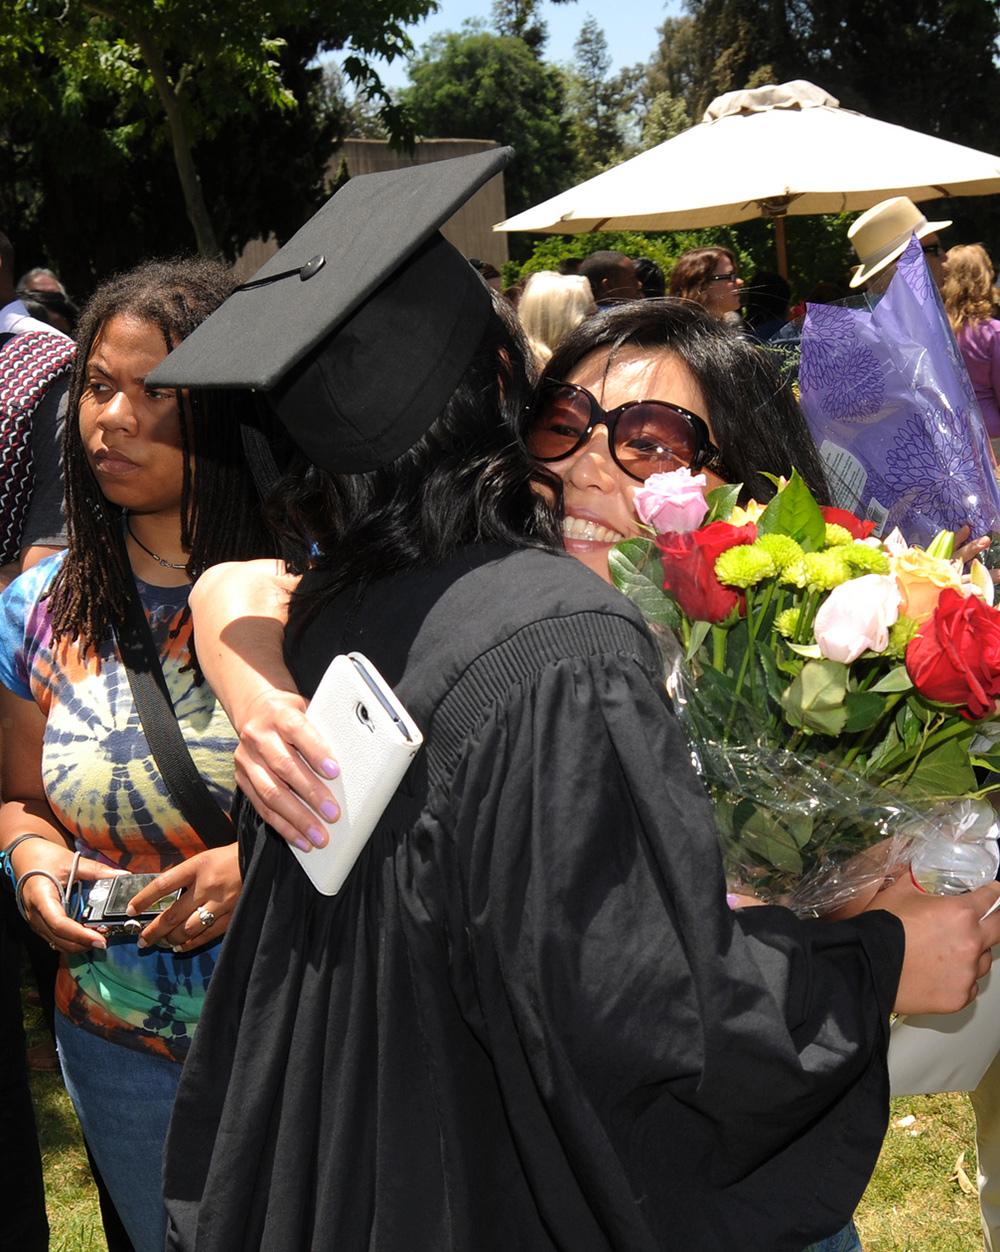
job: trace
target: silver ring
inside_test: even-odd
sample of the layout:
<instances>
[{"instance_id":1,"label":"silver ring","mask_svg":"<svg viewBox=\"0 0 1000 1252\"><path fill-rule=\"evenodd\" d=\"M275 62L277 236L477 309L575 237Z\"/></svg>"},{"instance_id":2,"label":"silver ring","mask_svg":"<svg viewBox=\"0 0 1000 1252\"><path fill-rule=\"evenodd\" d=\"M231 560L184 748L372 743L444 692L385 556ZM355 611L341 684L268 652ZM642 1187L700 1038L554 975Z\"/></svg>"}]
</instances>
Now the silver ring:
<instances>
[{"instance_id":1,"label":"silver ring","mask_svg":"<svg viewBox=\"0 0 1000 1252\"><path fill-rule=\"evenodd\" d=\"M203 927L208 927L214 924L216 919L214 913L203 906L198 912L198 917Z\"/></svg>"}]
</instances>

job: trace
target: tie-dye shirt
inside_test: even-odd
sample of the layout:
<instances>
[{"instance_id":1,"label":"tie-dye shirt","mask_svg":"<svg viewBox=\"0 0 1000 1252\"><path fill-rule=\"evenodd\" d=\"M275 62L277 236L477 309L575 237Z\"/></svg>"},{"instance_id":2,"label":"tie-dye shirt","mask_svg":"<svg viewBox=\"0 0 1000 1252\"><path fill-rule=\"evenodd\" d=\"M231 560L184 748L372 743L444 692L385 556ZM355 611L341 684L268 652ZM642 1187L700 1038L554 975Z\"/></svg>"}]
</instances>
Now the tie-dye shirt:
<instances>
[{"instance_id":1,"label":"tie-dye shirt","mask_svg":"<svg viewBox=\"0 0 1000 1252\"><path fill-rule=\"evenodd\" d=\"M43 784L50 806L85 855L134 872L162 872L206 847L176 808L151 757L125 672L110 641L83 660L76 644L63 641L53 649L50 618L44 594L65 554L59 553L22 574L0 596L0 682L13 693L35 701L46 717L42 765ZM57 1007L79 1026L124 1045L182 1061L187 1051L216 959L218 943L185 957L157 948L139 949L133 940L112 940L105 952L64 958L57 983ZM153 586L137 581L179 724L196 765L219 804L228 810L234 787L234 732L207 684L196 685L192 671L184 669L191 632L190 620L180 622L190 588Z\"/></svg>"}]
</instances>

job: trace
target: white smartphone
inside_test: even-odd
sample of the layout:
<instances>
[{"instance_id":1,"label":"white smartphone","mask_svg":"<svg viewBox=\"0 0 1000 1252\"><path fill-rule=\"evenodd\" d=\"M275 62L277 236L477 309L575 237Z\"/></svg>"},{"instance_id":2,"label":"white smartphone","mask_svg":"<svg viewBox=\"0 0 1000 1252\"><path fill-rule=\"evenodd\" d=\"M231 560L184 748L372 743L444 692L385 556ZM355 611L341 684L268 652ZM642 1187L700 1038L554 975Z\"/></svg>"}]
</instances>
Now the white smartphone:
<instances>
[{"instance_id":1,"label":"white smartphone","mask_svg":"<svg viewBox=\"0 0 1000 1252\"><path fill-rule=\"evenodd\" d=\"M360 652L334 657L310 701L306 716L323 735L341 769L337 779L321 779L340 808L341 817L334 823L324 823L329 839L327 845L305 853L289 845L316 890L325 895L335 895L343 884L422 743L421 732L376 668Z\"/></svg>"}]
</instances>

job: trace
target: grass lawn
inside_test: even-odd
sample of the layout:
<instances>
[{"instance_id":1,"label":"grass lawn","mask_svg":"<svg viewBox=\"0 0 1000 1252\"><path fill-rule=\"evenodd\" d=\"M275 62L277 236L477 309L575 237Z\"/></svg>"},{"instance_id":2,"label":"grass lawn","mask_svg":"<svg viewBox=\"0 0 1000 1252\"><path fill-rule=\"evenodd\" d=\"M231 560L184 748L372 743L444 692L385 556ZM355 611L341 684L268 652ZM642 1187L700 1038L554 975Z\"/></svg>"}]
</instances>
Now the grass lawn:
<instances>
[{"instance_id":1,"label":"grass lawn","mask_svg":"<svg viewBox=\"0 0 1000 1252\"><path fill-rule=\"evenodd\" d=\"M962 1189L975 1182L974 1122L968 1100L960 1094L901 1098L893 1101L889 1130L877 1169L856 1218L866 1252L977 1252L982 1247L976 1197ZM106 1252L96 1194L92 1184L73 1109L57 1074L33 1074L32 1085L44 1162L48 1211L52 1235L50 1252ZM36 1010L26 1010L32 1044L44 1038ZM964 1175L955 1168L964 1152Z\"/></svg>"}]
</instances>

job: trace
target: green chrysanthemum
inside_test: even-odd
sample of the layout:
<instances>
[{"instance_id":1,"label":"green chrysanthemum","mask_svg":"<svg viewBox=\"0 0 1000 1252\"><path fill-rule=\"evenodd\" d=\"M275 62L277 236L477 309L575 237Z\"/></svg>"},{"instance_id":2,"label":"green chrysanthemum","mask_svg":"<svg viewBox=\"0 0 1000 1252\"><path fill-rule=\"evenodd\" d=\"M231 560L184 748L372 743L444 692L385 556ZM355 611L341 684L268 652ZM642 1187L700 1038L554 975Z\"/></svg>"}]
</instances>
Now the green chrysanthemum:
<instances>
[{"instance_id":1,"label":"green chrysanthemum","mask_svg":"<svg viewBox=\"0 0 1000 1252\"><path fill-rule=\"evenodd\" d=\"M772 557L764 550L754 545L738 545L720 554L715 563L716 576L722 584L733 587L744 588L755 586L765 579L774 576L777 571Z\"/></svg>"},{"instance_id":2,"label":"green chrysanthemum","mask_svg":"<svg viewBox=\"0 0 1000 1252\"><path fill-rule=\"evenodd\" d=\"M788 568L782 576L782 581L813 592L830 590L848 580L853 575L847 563L841 556L842 548L836 548L829 551L806 553L801 560Z\"/></svg>"},{"instance_id":3,"label":"green chrysanthemum","mask_svg":"<svg viewBox=\"0 0 1000 1252\"><path fill-rule=\"evenodd\" d=\"M792 607L782 611L774 618L774 629L786 639L793 639L799 624L801 611L799 607Z\"/></svg>"},{"instance_id":4,"label":"green chrysanthemum","mask_svg":"<svg viewBox=\"0 0 1000 1252\"><path fill-rule=\"evenodd\" d=\"M846 543L854 543L854 537L846 526L838 526L836 522L827 522L826 527L826 536L825 543L828 548L840 548Z\"/></svg>"},{"instance_id":5,"label":"green chrysanthemum","mask_svg":"<svg viewBox=\"0 0 1000 1252\"><path fill-rule=\"evenodd\" d=\"M890 568L888 556L881 550L873 548L859 542L855 542L837 549L839 555L849 566L852 576L859 576L870 573L883 575L888 573Z\"/></svg>"},{"instance_id":6,"label":"green chrysanthemum","mask_svg":"<svg viewBox=\"0 0 1000 1252\"><path fill-rule=\"evenodd\" d=\"M918 632L920 623L910 618L901 615L889 630L889 640L885 655L897 658L903 658L908 644Z\"/></svg>"},{"instance_id":7,"label":"green chrysanthemum","mask_svg":"<svg viewBox=\"0 0 1000 1252\"><path fill-rule=\"evenodd\" d=\"M758 536L754 546L765 550L773 560L776 570L781 573L801 559L804 554L803 549L794 539L787 535L775 533Z\"/></svg>"}]
</instances>

